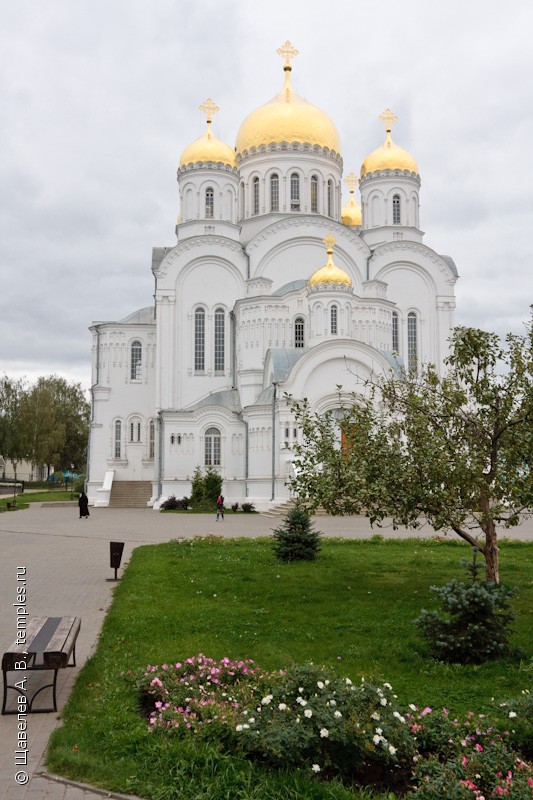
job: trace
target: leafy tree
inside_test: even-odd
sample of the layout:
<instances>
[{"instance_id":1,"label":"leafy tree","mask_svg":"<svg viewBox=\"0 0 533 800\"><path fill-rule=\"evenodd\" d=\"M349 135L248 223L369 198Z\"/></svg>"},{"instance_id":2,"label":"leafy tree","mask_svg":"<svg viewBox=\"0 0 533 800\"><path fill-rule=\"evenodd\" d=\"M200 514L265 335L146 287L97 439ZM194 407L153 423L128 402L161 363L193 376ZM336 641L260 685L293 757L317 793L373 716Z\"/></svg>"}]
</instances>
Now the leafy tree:
<instances>
[{"instance_id":1,"label":"leafy tree","mask_svg":"<svg viewBox=\"0 0 533 800\"><path fill-rule=\"evenodd\" d=\"M197 509L202 508L206 510L212 510L221 491L222 487L222 478L218 472L211 467L207 467L204 474L198 465L193 473L190 502L192 507Z\"/></svg>"},{"instance_id":2,"label":"leafy tree","mask_svg":"<svg viewBox=\"0 0 533 800\"><path fill-rule=\"evenodd\" d=\"M39 378L36 384L26 394L21 413L27 438L26 452L33 463L68 467L73 463L78 469L85 465L90 413L90 409L80 384L69 384L64 378L54 375Z\"/></svg>"},{"instance_id":3,"label":"leafy tree","mask_svg":"<svg viewBox=\"0 0 533 800\"><path fill-rule=\"evenodd\" d=\"M25 380L9 378L6 374L0 377L0 453L5 461L10 460L13 464L16 478L17 464L27 457L25 431L21 417L21 409L27 389Z\"/></svg>"},{"instance_id":4,"label":"leafy tree","mask_svg":"<svg viewBox=\"0 0 533 800\"><path fill-rule=\"evenodd\" d=\"M372 524L390 517L394 526L418 527L427 520L436 530L452 531L479 550L485 558L487 580L499 584L497 526L514 527L533 505L533 326L529 322L525 336L509 334L503 346L496 335L471 328L457 328L453 333L446 374L441 379L433 365L424 366L420 375L407 374L401 379L389 376L376 385L366 385L365 394L338 397L343 411L339 422L330 414L320 416L311 412L307 401L290 403L303 432L302 441L293 447L295 468L290 487L313 509L321 505L331 514L367 514Z\"/></svg>"}]
</instances>

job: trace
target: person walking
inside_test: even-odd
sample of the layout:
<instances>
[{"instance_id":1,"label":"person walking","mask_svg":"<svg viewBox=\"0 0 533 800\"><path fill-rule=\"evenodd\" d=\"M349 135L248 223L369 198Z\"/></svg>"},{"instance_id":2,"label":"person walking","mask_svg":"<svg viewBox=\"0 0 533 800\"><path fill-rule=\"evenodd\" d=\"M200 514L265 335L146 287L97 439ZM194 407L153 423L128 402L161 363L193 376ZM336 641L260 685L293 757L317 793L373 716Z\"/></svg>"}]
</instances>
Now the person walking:
<instances>
[{"instance_id":1,"label":"person walking","mask_svg":"<svg viewBox=\"0 0 533 800\"><path fill-rule=\"evenodd\" d=\"M82 517L87 518L89 517L88 498L85 492L83 490L79 497L78 501L79 511L79 518L81 519Z\"/></svg>"},{"instance_id":2,"label":"person walking","mask_svg":"<svg viewBox=\"0 0 533 800\"><path fill-rule=\"evenodd\" d=\"M218 495L216 506L217 506L217 510L216 521L218 521L220 516L223 522L224 519L224 496L221 494Z\"/></svg>"}]
</instances>

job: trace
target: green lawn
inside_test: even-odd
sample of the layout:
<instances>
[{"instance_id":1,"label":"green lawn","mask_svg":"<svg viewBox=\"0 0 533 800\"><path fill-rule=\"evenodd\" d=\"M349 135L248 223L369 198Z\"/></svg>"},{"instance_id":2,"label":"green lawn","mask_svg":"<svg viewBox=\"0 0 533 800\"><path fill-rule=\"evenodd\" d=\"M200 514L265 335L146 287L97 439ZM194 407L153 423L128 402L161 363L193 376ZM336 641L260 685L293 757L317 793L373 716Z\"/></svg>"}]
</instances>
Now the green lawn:
<instances>
[{"instance_id":1,"label":"green lawn","mask_svg":"<svg viewBox=\"0 0 533 800\"><path fill-rule=\"evenodd\" d=\"M45 490L41 492L16 494L16 504L19 509L27 508L29 503L55 502L77 500L79 494L63 490ZM0 506L3 510L7 510L7 504L13 502L13 495L3 495L0 499Z\"/></svg>"},{"instance_id":2,"label":"green lawn","mask_svg":"<svg viewBox=\"0 0 533 800\"><path fill-rule=\"evenodd\" d=\"M333 666L339 674L353 679L362 676L392 683L401 703L448 708L454 714L488 710L492 703L519 695L530 684L533 671L533 543L501 543L501 580L520 589L513 605L517 616L513 644L524 651L524 659L472 667L449 666L428 660L413 622L422 607L435 607L435 597L428 588L464 575L460 560L471 552L462 542L419 540L323 541L318 561L281 564L274 559L270 540L225 540L213 538L137 548L117 590L95 656L85 665L64 714L65 725L54 733L48 757L49 770L111 789L157 799L177 798L181 800L329 798L339 800L368 797L335 784L327 785L300 775L276 775L193 742L188 745L173 737L162 739L146 732L146 723L138 715L135 690L120 674L203 652L211 657L250 658L269 670L308 660Z\"/></svg>"}]
</instances>

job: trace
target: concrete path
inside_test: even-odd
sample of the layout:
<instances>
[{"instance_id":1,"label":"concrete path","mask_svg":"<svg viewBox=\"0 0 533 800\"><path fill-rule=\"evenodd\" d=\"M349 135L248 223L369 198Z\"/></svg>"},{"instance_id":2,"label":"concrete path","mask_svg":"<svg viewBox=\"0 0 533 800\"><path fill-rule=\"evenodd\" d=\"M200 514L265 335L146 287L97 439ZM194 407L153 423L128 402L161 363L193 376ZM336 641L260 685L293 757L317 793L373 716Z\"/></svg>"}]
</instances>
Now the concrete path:
<instances>
[{"instance_id":1,"label":"concrete path","mask_svg":"<svg viewBox=\"0 0 533 800\"><path fill-rule=\"evenodd\" d=\"M126 564L135 546L168 541L174 538L222 534L229 537L270 536L280 521L259 515L227 514L224 522L216 522L215 515L160 514L151 510L119 509L91 509L89 520L79 520L76 506L49 507L35 504L25 511L0 513L0 653L4 652L16 638L17 568L26 568L27 616L79 616L82 621L77 648L77 668L58 671L58 709L65 704L80 668L94 650L104 617L112 599L113 583L108 581L114 574L109 565L109 542L116 540L125 543L122 565ZM17 734L17 716L0 716L0 800L92 800L109 794L94 789L54 778L45 773L43 759L50 733L60 723L56 713L27 715L28 757L26 766L16 766ZM327 536L366 538L376 533L363 517L340 518L316 517L316 528ZM431 537L435 532L429 527L419 533L385 528L378 531L388 538L406 538L413 535ZM512 538L533 540L533 522L529 521L512 532Z\"/></svg>"}]
</instances>

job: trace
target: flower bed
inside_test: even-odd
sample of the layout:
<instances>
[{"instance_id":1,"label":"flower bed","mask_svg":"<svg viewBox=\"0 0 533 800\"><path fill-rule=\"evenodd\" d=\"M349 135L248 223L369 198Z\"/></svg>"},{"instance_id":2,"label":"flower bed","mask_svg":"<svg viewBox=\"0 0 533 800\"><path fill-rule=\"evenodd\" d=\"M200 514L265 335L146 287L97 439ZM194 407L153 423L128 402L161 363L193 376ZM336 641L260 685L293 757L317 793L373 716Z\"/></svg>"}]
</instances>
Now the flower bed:
<instances>
[{"instance_id":1,"label":"flower bed","mask_svg":"<svg viewBox=\"0 0 533 800\"><path fill-rule=\"evenodd\" d=\"M237 753L274 769L301 769L322 779L339 778L348 784L359 783L378 789L406 792L420 800L488 800L502 795L514 800L533 800L533 767L514 748L513 735L505 726L521 714L503 703L499 721L471 712L464 720L452 719L446 709L402 707L390 684L372 685L363 679L358 685L326 668L308 664L268 673L249 660L212 659L202 654L175 663L148 667L138 681L142 706L147 714L149 731L160 735L196 736L219 745L227 753Z\"/></svg>"}]
</instances>

